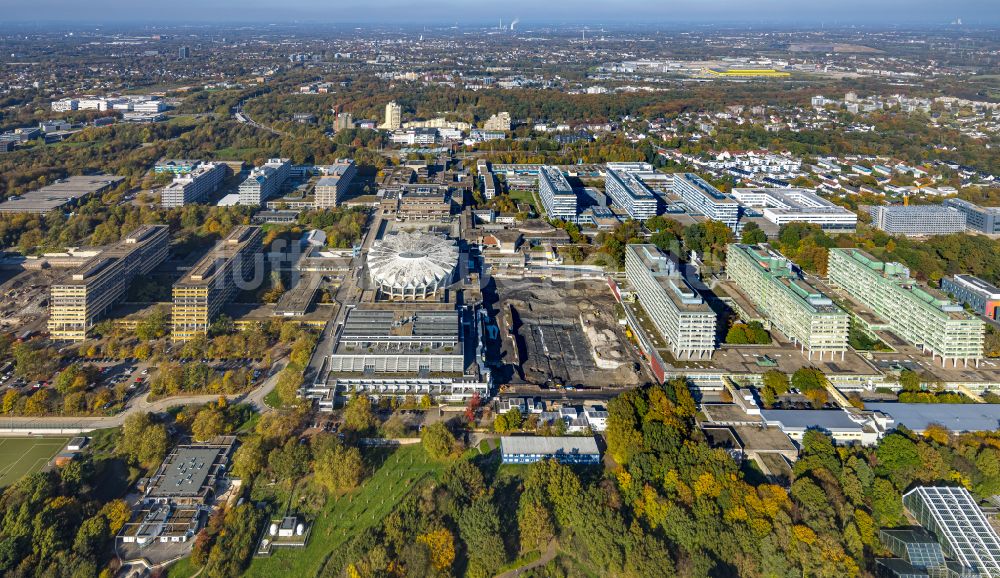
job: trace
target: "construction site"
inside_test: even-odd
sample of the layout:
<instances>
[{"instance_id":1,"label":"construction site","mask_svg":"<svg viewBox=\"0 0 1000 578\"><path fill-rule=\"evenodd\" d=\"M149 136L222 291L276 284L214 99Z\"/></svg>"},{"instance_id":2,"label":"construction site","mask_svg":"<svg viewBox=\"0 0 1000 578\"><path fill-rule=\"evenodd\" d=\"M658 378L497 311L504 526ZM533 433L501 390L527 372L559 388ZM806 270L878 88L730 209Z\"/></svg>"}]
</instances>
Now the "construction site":
<instances>
[{"instance_id":1,"label":"construction site","mask_svg":"<svg viewBox=\"0 0 1000 578\"><path fill-rule=\"evenodd\" d=\"M500 331L503 344L503 358L517 366L511 384L523 383L546 388L600 388L612 386L624 387L635 386L650 380L644 373L639 354L631 347L615 317L615 302L606 284L600 281L557 282L527 279L523 280L504 280L497 285L502 299L498 305Z\"/></svg>"}]
</instances>

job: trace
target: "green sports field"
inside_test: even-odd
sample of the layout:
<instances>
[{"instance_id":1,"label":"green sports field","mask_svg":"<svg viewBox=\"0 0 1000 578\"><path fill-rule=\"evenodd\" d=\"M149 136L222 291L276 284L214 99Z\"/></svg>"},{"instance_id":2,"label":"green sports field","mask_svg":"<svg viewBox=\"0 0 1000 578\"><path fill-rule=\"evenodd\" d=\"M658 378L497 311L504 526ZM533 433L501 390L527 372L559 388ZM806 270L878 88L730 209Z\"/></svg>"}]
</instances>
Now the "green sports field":
<instances>
[{"instance_id":1,"label":"green sports field","mask_svg":"<svg viewBox=\"0 0 1000 578\"><path fill-rule=\"evenodd\" d=\"M15 482L24 476L39 470L66 445L69 438L63 437L0 437L0 488L5 487Z\"/></svg>"}]
</instances>

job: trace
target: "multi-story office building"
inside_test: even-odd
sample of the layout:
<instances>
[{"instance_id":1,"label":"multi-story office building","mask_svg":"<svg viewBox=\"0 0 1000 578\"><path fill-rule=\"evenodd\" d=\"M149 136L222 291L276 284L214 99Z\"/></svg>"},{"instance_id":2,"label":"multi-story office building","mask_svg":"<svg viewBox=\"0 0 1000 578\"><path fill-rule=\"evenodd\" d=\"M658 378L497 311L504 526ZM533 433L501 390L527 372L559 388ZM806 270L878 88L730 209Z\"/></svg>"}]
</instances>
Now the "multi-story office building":
<instances>
[{"instance_id":1,"label":"multi-story office building","mask_svg":"<svg viewBox=\"0 0 1000 578\"><path fill-rule=\"evenodd\" d=\"M795 264L766 245L729 244L727 251L726 271L728 277L771 324L800 347L801 351L811 359L815 352L821 360L828 352L831 358L838 352L843 358L848 346L850 316L820 290L805 280Z\"/></svg>"},{"instance_id":2,"label":"multi-story office building","mask_svg":"<svg viewBox=\"0 0 1000 578\"><path fill-rule=\"evenodd\" d=\"M572 187L559 168L545 165L538 168L538 188L540 198L547 216L552 219L558 219L575 222L577 218L577 197Z\"/></svg>"},{"instance_id":3,"label":"multi-story office building","mask_svg":"<svg viewBox=\"0 0 1000 578\"><path fill-rule=\"evenodd\" d=\"M111 309L126 293L132 282L137 276L147 274L165 260L168 252L169 236L168 227L164 225L142 225L118 243L110 247L71 272L68 278L51 286L48 329L53 339L82 340L86 338L87 331Z\"/></svg>"},{"instance_id":4,"label":"multi-story office building","mask_svg":"<svg viewBox=\"0 0 1000 578\"><path fill-rule=\"evenodd\" d=\"M971 569L979 573L950 573L940 575L959 576L976 575L991 578L1000 577L1000 537L970 492L962 486L919 486L902 495L903 504L920 525L935 535L947 557L956 561L963 567Z\"/></svg>"},{"instance_id":5,"label":"multi-story office building","mask_svg":"<svg viewBox=\"0 0 1000 578\"><path fill-rule=\"evenodd\" d=\"M817 195L812 190L797 188L735 188L732 192L733 197L742 205L762 209L762 214L766 219L779 226L793 222L804 222L816 224L826 230L855 230L857 222L857 216L854 212L839 206Z\"/></svg>"},{"instance_id":6,"label":"multi-story office building","mask_svg":"<svg viewBox=\"0 0 1000 578\"><path fill-rule=\"evenodd\" d=\"M511 115L507 112L499 112L499 113L492 115L485 123L483 128L488 131L504 131L506 132L511 130Z\"/></svg>"},{"instance_id":7,"label":"multi-story office building","mask_svg":"<svg viewBox=\"0 0 1000 578\"><path fill-rule=\"evenodd\" d=\"M288 159L272 158L263 165L253 169L247 178L239 187L240 205L263 205L266 200L279 194L283 185L290 175L292 165Z\"/></svg>"},{"instance_id":8,"label":"multi-story office building","mask_svg":"<svg viewBox=\"0 0 1000 578\"><path fill-rule=\"evenodd\" d=\"M1000 207L983 207L962 199L956 198L950 198L943 201L943 206L955 209L966 215L966 228L989 234L1000 234Z\"/></svg>"},{"instance_id":9,"label":"multi-story office building","mask_svg":"<svg viewBox=\"0 0 1000 578\"><path fill-rule=\"evenodd\" d=\"M606 172L605 186L607 195L613 200L614 204L625 210L632 219L644 220L657 215L657 199L651 190L636 176L630 172L608 168Z\"/></svg>"},{"instance_id":10,"label":"multi-story office building","mask_svg":"<svg viewBox=\"0 0 1000 578\"><path fill-rule=\"evenodd\" d=\"M175 177L171 184L164 188L161 193L161 206L166 207L176 207L203 201L207 196L217 189L227 175L228 167L225 163L207 163L197 165L194 169L187 173Z\"/></svg>"},{"instance_id":11,"label":"multi-story office building","mask_svg":"<svg viewBox=\"0 0 1000 578\"><path fill-rule=\"evenodd\" d=\"M635 290L641 305L668 344L675 357L689 359L710 357L715 348L717 315L706 303L699 293L684 278L676 263L652 244L631 244L626 247L625 267L626 277Z\"/></svg>"},{"instance_id":12,"label":"multi-story office building","mask_svg":"<svg viewBox=\"0 0 1000 578\"><path fill-rule=\"evenodd\" d=\"M872 219L872 225L879 229L889 233L911 236L938 235L965 231L966 225L966 214L954 208L934 205L915 205L911 206L897 205L889 206L873 206L869 208Z\"/></svg>"},{"instance_id":13,"label":"multi-story office building","mask_svg":"<svg viewBox=\"0 0 1000 578\"><path fill-rule=\"evenodd\" d=\"M381 128L394 131L400 129L402 125L401 119L402 109L403 108L394 101L387 103L385 110L385 121L381 127Z\"/></svg>"},{"instance_id":14,"label":"multi-story office building","mask_svg":"<svg viewBox=\"0 0 1000 578\"><path fill-rule=\"evenodd\" d=\"M342 159L331 165L320 167L323 175L317 182L315 188L315 207L320 208L328 208L338 206L346 194L357 172L357 168L352 159Z\"/></svg>"},{"instance_id":15,"label":"multi-story office building","mask_svg":"<svg viewBox=\"0 0 1000 578\"><path fill-rule=\"evenodd\" d=\"M244 284L252 284L258 275L263 275L262 260L256 257L261 253L262 228L254 226L239 226L213 248L173 286L173 307L172 312L173 340L186 341L207 333L209 325L224 305L234 297Z\"/></svg>"},{"instance_id":16,"label":"multi-story office building","mask_svg":"<svg viewBox=\"0 0 1000 578\"><path fill-rule=\"evenodd\" d=\"M190 57L190 47L186 46L183 46L178 48L178 58L183 60Z\"/></svg>"},{"instance_id":17,"label":"multi-story office building","mask_svg":"<svg viewBox=\"0 0 1000 578\"><path fill-rule=\"evenodd\" d=\"M899 263L879 261L859 249L834 248L829 250L828 273L830 282L840 288L854 300L870 310L882 320L874 320L861 315L858 320L872 331L886 329L913 345L942 359L942 366L951 360L956 367L959 360L966 364L971 360L977 364L983 356L984 335L985 329L983 321L965 312L962 306L930 288L920 286L910 276L908 268Z\"/></svg>"},{"instance_id":18,"label":"multi-story office building","mask_svg":"<svg viewBox=\"0 0 1000 578\"><path fill-rule=\"evenodd\" d=\"M51 109L55 112L65 112L77 110L79 102L75 99L65 98L51 103Z\"/></svg>"},{"instance_id":19,"label":"multi-story office building","mask_svg":"<svg viewBox=\"0 0 1000 578\"><path fill-rule=\"evenodd\" d=\"M973 309L977 313L990 319L997 320L1000 312L1000 288L972 275L959 274L952 277L943 278L941 284L942 290Z\"/></svg>"},{"instance_id":20,"label":"multi-story office building","mask_svg":"<svg viewBox=\"0 0 1000 578\"><path fill-rule=\"evenodd\" d=\"M690 173L674 173L673 178L673 192L678 195L691 212L703 215L713 220L722 222L735 231L738 227L740 214L739 203L731 196L723 193L697 175Z\"/></svg>"}]
</instances>

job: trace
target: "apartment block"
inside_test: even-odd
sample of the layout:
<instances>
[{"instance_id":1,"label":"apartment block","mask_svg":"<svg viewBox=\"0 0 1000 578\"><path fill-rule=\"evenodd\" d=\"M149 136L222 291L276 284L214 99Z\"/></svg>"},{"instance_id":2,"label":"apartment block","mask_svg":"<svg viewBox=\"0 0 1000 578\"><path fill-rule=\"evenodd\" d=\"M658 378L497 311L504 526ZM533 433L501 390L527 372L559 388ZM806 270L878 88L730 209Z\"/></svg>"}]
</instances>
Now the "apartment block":
<instances>
[{"instance_id":1,"label":"apartment block","mask_svg":"<svg viewBox=\"0 0 1000 578\"><path fill-rule=\"evenodd\" d=\"M683 276L676 262L652 244L631 244L626 247L625 270L627 279L636 292L641 305L663 337L667 341L674 356L679 359L710 358L715 348L717 315Z\"/></svg>"},{"instance_id":2,"label":"apartment block","mask_svg":"<svg viewBox=\"0 0 1000 578\"><path fill-rule=\"evenodd\" d=\"M673 178L673 192L678 195L692 213L704 215L710 219L722 222L735 231L738 227L740 214L739 203L731 196L723 193L694 173L674 173Z\"/></svg>"},{"instance_id":3,"label":"apartment block","mask_svg":"<svg viewBox=\"0 0 1000 578\"><path fill-rule=\"evenodd\" d=\"M605 192L613 201L615 205L625 210L632 219L644 220L656 216L658 205L657 199L649 187L636 176L630 172L608 168L606 172L605 185Z\"/></svg>"},{"instance_id":4,"label":"apartment block","mask_svg":"<svg viewBox=\"0 0 1000 578\"><path fill-rule=\"evenodd\" d=\"M263 205L268 199L278 195L283 185L290 175L291 165L289 159L271 158L263 165L253 169L247 178L239 187L240 205Z\"/></svg>"},{"instance_id":5,"label":"apartment block","mask_svg":"<svg viewBox=\"0 0 1000 578\"><path fill-rule=\"evenodd\" d=\"M168 227L164 225L142 225L118 243L106 249L70 273L66 279L51 286L48 329L53 339L84 340L88 330L125 296L130 285L137 276L147 274L166 259L168 252L169 236Z\"/></svg>"},{"instance_id":6,"label":"apartment block","mask_svg":"<svg viewBox=\"0 0 1000 578\"><path fill-rule=\"evenodd\" d=\"M865 316L859 316L870 330L888 330L935 358L940 357L943 366L950 360L956 368L960 359L966 366L971 359L977 364L983 356L985 327L982 321L966 312L960 304L950 300L942 294L918 283L910 277L909 269L900 263L879 261L862 250L834 248L829 250L828 273L830 282L841 289L862 306L870 310L878 319L869 319Z\"/></svg>"},{"instance_id":7,"label":"apartment block","mask_svg":"<svg viewBox=\"0 0 1000 578\"><path fill-rule=\"evenodd\" d=\"M161 206L166 208L183 206L189 204L204 201L210 194L216 190L226 177L229 167L223 163L200 163L189 172L176 176L172 182L161 191Z\"/></svg>"},{"instance_id":8,"label":"apartment block","mask_svg":"<svg viewBox=\"0 0 1000 578\"><path fill-rule=\"evenodd\" d=\"M500 112L493 115L485 122L483 129L489 131L510 131L512 122L510 114L507 112Z\"/></svg>"},{"instance_id":9,"label":"apartment block","mask_svg":"<svg viewBox=\"0 0 1000 578\"><path fill-rule=\"evenodd\" d=\"M767 245L730 244L727 249L726 273L728 277L762 314L771 321L772 325L793 341L810 360L816 353L822 360L828 352L831 360L834 354L840 353L842 360L848 347L849 315L832 301L830 297L804 279L797 266Z\"/></svg>"},{"instance_id":10,"label":"apartment block","mask_svg":"<svg viewBox=\"0 0 1000 578\"><path fill-rule=\"evenodd\" d=\"M225 304L231 300L241 288L242 283L253 284L256 275L262 275L262 260L256 257L262 250L262 228L255 226L239 226L224 239L218 243L190 270L173 286L173 307L172 311L173 339L177 341L186 341L206 333L211 322Z\"/></svg>"},{"instance_id":11,"label":"apartment block","mask_svg":"<svg viewBox=\"0 0 1000 578\"><path fill-rule=\"evenodd\" d=\"M577 197L572 187L559 168L551 166L541 166L538 170L538 185L539 195L547 216L552 219L560 219L575 222L577 218Z\"/></svg>"},{"instance_id":12,"label":"apartment block","mask_svg":"<svg viewBox=\"0 0 1000 578\"><path fill-rule=\"evenodd\" d=\"M320 168L323 175L317 182L315 188L315 207L320 208L329 208L338 206L346 195L351 184L357 172L357 168L352 159L342 159L331 165L324 166Z\"/></svg>"}]
</instances>

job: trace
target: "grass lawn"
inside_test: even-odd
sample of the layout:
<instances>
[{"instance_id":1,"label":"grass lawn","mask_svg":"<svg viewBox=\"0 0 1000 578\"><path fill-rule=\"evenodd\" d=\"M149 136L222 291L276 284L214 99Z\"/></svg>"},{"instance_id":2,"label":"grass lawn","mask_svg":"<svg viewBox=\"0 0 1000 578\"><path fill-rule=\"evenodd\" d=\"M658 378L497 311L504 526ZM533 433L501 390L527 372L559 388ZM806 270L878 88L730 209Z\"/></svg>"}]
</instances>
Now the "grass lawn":
<instances>
[{"instance_id":1,"label":"grass lawn","mask_svg":"<svg viewBox=\"0 0 1000 578\"><path fill-rule=\"evenodd\" d=\"M530 190L512 190L508 192L508 196L514 201L518 203L526 203L534 207L536 212L540 213L539 205L536 201L536 197L534 192Z\"/></svg>"},{"instance_id":2,"label":"grass lawn","mask_svg":"<svg viewBox=\"0 0 1000 578\"><path fill-rule=\"evenodd\" d=\"M64 437L2 437L0 441L0 487L8 486L23 477L39 470L66 445L70 438Z\"/></svg>"},{"instance_id":3,"label":"grass lawn","mask_svg":"<svg viewBox=\"0 0 1000 578\"><path fill-rule=\"evenodd\" d=\"M244 576L268 578L279 576L314 576L319 573L328 555L361 531L377 524L412 490L425 480L438 475L448 464L429 459L421 444L400 447L394 450L370 450L365 457L372 461L376 471L361 487L338 498L329 500L321 514L315 520L308 546L304 549L279 549L270 558L255 558Z\"/></svg>"},{"instance_id":4,"label":"grass lawn","mask_svg":"<svg viewBox=\"0 0 1000 578\"><path fill-rule=\"evenodd\" d=\"M186 557L169 566L166 575L167 578L189 578L197 573L198 569L192 567L190 557Z\"/></svg>"}]
</instances>

